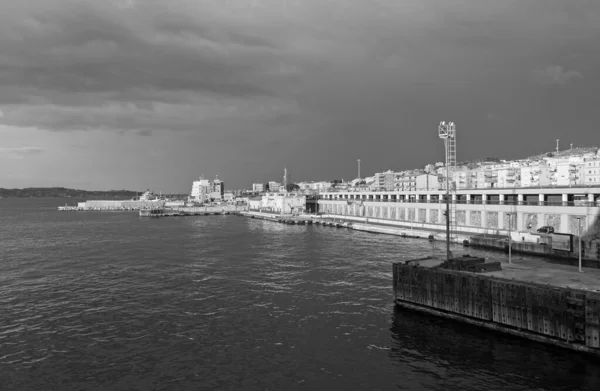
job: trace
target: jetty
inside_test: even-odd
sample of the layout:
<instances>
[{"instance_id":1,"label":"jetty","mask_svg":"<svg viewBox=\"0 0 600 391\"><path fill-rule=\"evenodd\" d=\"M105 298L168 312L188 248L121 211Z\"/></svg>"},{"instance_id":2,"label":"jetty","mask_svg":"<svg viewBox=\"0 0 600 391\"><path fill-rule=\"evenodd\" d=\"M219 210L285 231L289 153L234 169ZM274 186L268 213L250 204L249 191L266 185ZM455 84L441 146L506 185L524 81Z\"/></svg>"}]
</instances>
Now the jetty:
<instances>
[{"instance_id":1,"label":"jetty","mask_svg":"<svg viewBox=\"0 0 600 391\"><path fill-rule=\"evenodd\" d=\"M482 259L465 256L447 260L428 258L393 263L393 279L394 303L399 307L455 320L544 343L591 354L600 357L600 269L586 269L584 274L569 266L550 265L542 260L521 260L517 263L486 262Z\"/></svg>"},{"instance_id":2,"label":"jetty","mask_svg":"<svg viewBox=\"0 0 600 391\"><path fill-rule=\"evenodd\" d=\"M241 216L252 218L272 221L290 225L317 225L330 226L340 228L351 228L352 224L338 220L321 217L316 215L300 214L285 214L262 211L241 211L236 213Z\"/></svg>"}]
</instances>

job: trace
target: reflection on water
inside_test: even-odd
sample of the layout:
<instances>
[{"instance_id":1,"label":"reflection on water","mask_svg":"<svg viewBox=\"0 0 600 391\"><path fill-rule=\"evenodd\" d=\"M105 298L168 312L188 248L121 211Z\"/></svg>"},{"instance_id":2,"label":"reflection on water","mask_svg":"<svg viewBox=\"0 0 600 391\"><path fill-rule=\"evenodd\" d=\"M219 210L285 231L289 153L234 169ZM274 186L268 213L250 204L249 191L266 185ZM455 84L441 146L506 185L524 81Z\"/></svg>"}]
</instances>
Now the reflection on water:
<instances>
[{"instance_id":1,"label":"reflection on water","mask_svg":"<svg viewBox=\"0 0 600 391\"><path fill-rule=\"evenodd\" d=\"M539 389L550 390L595 389L600 382L600 360L589 356L577 354L561 349L557 349L516 337L503 335L473 326L404 309L396 308L392 318L391 334L389 356L395 365L402 367L407 366L412 368L411 372L426 374L429 389L460 389L464 390L499 389Z\"/></svg>"}]
</instances>

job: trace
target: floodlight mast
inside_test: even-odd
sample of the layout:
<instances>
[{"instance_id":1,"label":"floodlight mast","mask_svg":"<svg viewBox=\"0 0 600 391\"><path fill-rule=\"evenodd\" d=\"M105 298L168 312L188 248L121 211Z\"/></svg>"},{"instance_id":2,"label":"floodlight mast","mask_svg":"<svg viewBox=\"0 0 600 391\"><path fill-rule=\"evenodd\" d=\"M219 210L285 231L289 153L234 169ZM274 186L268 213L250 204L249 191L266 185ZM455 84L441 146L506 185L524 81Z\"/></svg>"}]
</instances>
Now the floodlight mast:
<instances>
[{"instance_id":1,"label":"floodlight mast","mask_svg":"<svg viewBox=\"0 0 600 391\"><path fill-rule=\"evenodd\" d=\"M455 150L455 124L452 122L441 121L438 128L438 137L444 140L446 160L445 164L446 166L446 241L447 259L451 259L450 242L450 221L451 217L450 212L450 164L456 164Z\"/></svg>"}]
</instances>

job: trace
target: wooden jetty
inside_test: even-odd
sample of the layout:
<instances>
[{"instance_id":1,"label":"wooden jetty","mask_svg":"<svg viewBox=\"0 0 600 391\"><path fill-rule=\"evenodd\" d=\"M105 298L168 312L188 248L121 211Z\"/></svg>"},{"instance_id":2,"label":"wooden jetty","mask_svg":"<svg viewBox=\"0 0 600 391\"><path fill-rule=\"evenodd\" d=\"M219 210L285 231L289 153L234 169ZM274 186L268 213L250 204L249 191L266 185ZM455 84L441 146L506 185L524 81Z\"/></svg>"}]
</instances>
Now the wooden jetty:
<instances>
[{"instance_id":1,"label":"wooden jetty","mask_svg":"<svg viewBox=\"0 0 600 391\"><path fill-rule=\"evenodd\" d=\"M584 274L555 265L540 266L503 264L486 263L480 258L465 257L443 261L430 258L394 263L393 270L394 301L397 306L444 317L533 340L600 356L600 274L597 269L586 269Z\"/></svg>"}]
</instances>

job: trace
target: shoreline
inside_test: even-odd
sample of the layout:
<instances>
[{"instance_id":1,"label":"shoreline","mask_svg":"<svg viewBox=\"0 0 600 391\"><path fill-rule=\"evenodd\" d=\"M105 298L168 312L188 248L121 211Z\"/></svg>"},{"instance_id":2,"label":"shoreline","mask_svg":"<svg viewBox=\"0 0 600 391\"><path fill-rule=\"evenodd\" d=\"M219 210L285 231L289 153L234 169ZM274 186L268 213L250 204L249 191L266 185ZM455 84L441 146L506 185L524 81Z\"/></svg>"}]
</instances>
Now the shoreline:
<instances>
[{"instance_id":1,"label":"shoreline","mask_svg":"<svg viewBox=\"0 0 600 391\"><path fill-rule=\"evenodd\" d=\"M237 213L243 216L281 222L289 220L287 223L297 224L297 221L305 220L305 224L320 224L331 225L341 228L347 228L365 232L384 234L409 238L415 238L433 241L446 242L446 232L442 230L437 230L419 227L401 225L401 223L390 224L378 219L359 217L349 217L325 214L321 215L302 214L298 216L285 215L251 211L241 211ZM453 234L454 240L450 240L453 246L461 246L479 248L508 253L508 240L506 236L491 234L481 234L470 232L459 232ZM517 241L513 239L511 249L512 253L532 255L545 258L548 263L574 266L578 266L578 259L571 254L562 256L558 254L545 252L547 246L537 245L533 243ZM600 270L600 264L598 260L582 257L582 267ZM515 232L514 236L519 237L520 232Z\"/></svg>"}]
</instances>

